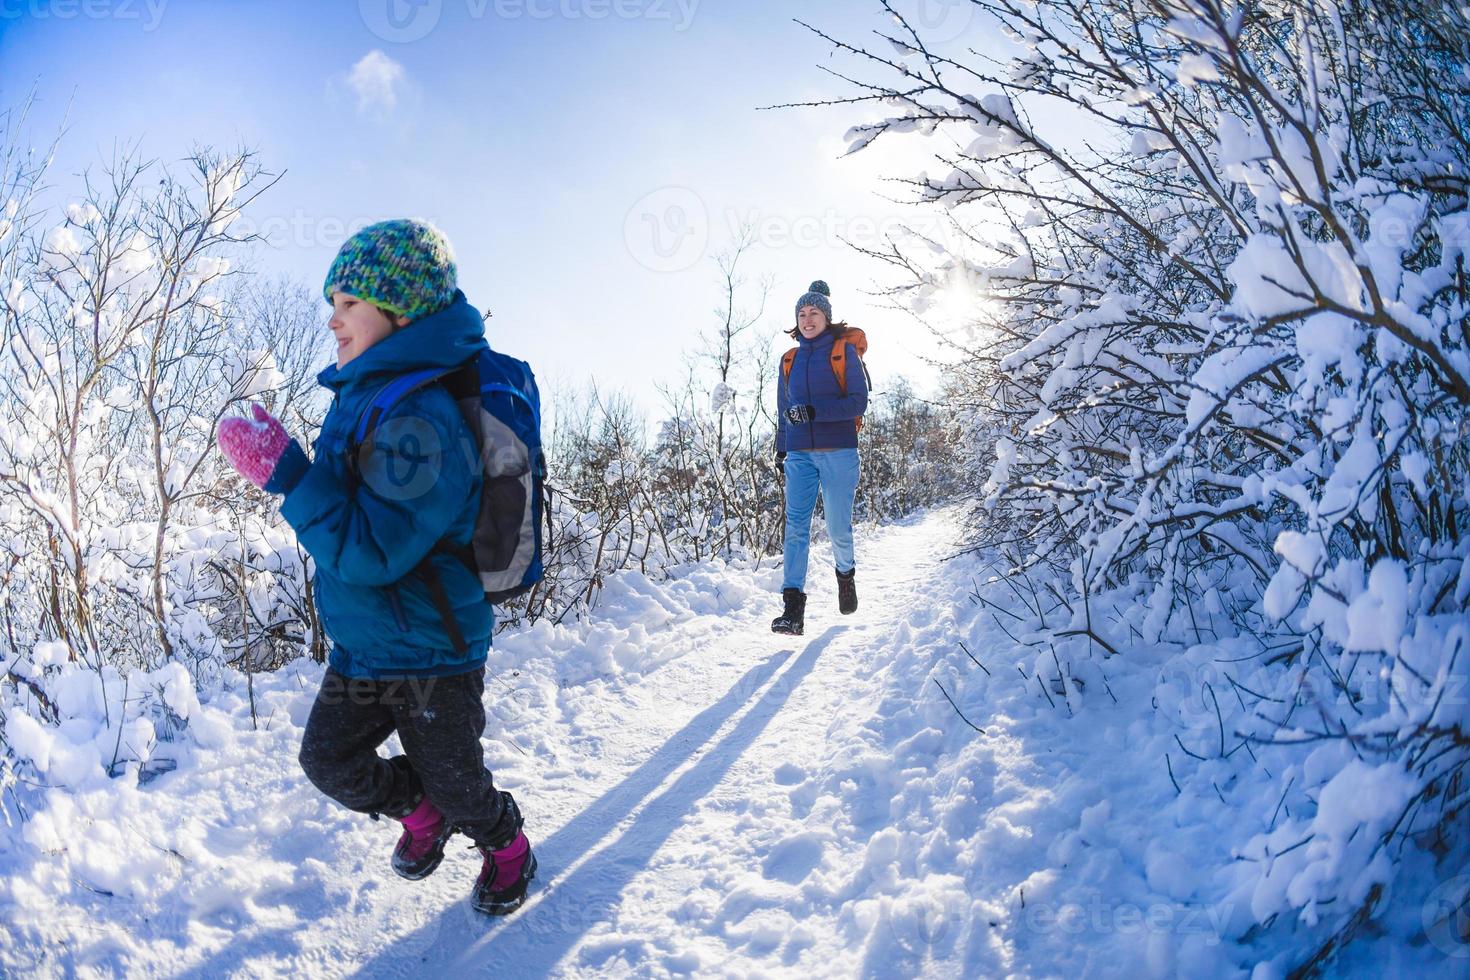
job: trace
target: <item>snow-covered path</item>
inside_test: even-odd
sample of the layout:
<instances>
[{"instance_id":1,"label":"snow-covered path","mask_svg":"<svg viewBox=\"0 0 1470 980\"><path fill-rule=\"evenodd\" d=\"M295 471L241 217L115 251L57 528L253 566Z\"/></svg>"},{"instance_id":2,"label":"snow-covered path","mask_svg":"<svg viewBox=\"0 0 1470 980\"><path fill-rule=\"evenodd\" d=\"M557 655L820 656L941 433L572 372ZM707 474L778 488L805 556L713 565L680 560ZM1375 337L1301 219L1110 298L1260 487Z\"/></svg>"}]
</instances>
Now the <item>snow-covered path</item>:
<instances>
[{"instance_id":1,"label":"snow-covered path","mask_svg":"<svg viewBox=\"0 0 1470 980\"><path fill-rule=\"evenodd\" d=\"M944 562L956 545L958 510L942 509L901 525L859 531L860 612L838 617L826 549L815 551L806 637L771 635L780 570L700 564L657 584L631 572L614 577L588 620L565 628L543 624L498 638L487 686L487 764L521 802L541 869L526 906L505 920L484 919L466 901L480 861L460 837L431 879L407 883L388 869L398 825L347 812L306 782L295 757L322 668L299 662L255 679L256 726L239 676L192 714L178 769L140 787L124 777L35 791L26 821L0 839L0 975L83 976L941 977L1248 976L1261 960L1296 961L1302 944L1284 929L1269 947L1251 945L1253 890L1218 872L1270 811L1216 805L1215 797L1176 788L1164 760L1180 736L1213 738L1214 713L1162 711L1178 668L1169 651L1137 645L1053 695L1042 684L1050 663L1008 636L970 594L988 572L980 558ZM1453 976L1458 963L1430 945L1381 941L1335 974Z\"/></svg>"},{"instance_id":2,"label":"snow-covered path","mask_svg":"<svg viewBox=\"0 0 1470 980\"><path fill-rule=\"evenodd\" d=\"M305 781L295 757L321 668L304 662L255 679L258 729L238 677L190 721L194 743L176 771L140 787L119 779L85 791L52 789L9 846L0 835L0 910L10 930L0 948L0 971L185 976L652 975L975 975L957 928L972 906L959 877L914 867L914 833L901 845L894 802L938 763L937 730L964 727L922 682L933 650L954 633L950 587L938 589L941 559L954 548L955 510L943 510L898 526L859 530L859 613L839 617L827 548L814 548L806 637L779 637L768 630L778 605L779 570L696 565L671 581L653 583L634 573L610 581L592 617L572 627L539 626L497 639L487 684L487 764L521 802L541 868L526 907L502 921L478 916L465 901L480 861L460 837L435 875L418 884L397 879L387 866L397 824L369 820L327 801ZM973 811L975 800L964 791L954 804Z\"/></svg>"},{"instance_id":3,"label":"snow-covered path","mask_svg":"<svg viewBox=\"0 0 1470 980\"><path fill-rule=\"evenodd\" d=\"M599 709L587 703L606 694L567 698L561 706L564 731L578 732L554 760L530 760L524 798L542 871L532 898L521 912L502 923L485 923L461 899L475 866L470 855L456 856L421 888L391 882L389 902L411 892L423 917L362 964L372 976L505 968L526 976L564 972L714 973L795 966L813 952L806 969L851 975L860 950L834 944L847 874L862 866L863 854L841 822L878 830L885 800L826 801L834 812L813 814L821 777L877 700L877 679L907 618L931 616L921 589L935 576L937 560L951 545L949 522L934 520L877 534L864 543L862 607L850 618L836 616L833 584L814 573L807 636L777 638L767 629L774 603L752 596L735 610L662 625L649 639L662 645L666 662Z\"/></svg>"}]
</instances>

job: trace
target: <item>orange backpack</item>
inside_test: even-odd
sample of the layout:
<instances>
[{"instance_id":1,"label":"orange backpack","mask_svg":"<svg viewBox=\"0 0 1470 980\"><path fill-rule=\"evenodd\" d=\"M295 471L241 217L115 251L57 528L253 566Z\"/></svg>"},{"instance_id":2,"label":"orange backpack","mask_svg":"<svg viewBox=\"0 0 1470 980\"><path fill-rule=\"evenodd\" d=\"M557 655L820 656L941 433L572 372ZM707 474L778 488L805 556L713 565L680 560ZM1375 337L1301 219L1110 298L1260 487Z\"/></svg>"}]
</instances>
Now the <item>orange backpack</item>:
<instances>
[{"instance_id":1,"label":"orange backpack","mask_svg":"<svg viewBox=\"0 0 1470 980\"><path fill-rule=\"evenodd\" d=\"M847 393L845 352L847 344L852 344L859 357L866 379L866 366L861 359L866 355L868 347L864 330L854 327L847 327L840 332L834 341L830 360L832 369L841 394L845 397ZM794 360L799 348L792 348L783 354L781 364L782 376L788 383ZM855 420L856 431L860 433L863 427L863 419L860 415Z\"/></svg>"}]
</instances>

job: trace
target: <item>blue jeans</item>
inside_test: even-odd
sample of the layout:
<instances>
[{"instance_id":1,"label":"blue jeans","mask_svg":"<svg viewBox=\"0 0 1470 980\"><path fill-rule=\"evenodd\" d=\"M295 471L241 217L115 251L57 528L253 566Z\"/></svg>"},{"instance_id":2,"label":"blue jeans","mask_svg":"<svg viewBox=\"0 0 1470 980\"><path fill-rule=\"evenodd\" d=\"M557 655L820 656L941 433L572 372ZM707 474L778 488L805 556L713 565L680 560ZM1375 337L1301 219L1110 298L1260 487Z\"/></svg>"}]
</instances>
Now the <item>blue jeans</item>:
<instances>
[{"instance_id":1,"label":"blue jeans","mask_svg":"<svg viewBox=\"0 0 1470 980\"><path fill-rule=\"evenodd\" d=\"M854 502L860 471L858 450L853 448L823 451L789 451L784 462L786 482L786 513L783 588L803 589L807 572L811 522L819 489L837 570L846 573L855 568L852 523Z\"/></svg>"}]
</instances>

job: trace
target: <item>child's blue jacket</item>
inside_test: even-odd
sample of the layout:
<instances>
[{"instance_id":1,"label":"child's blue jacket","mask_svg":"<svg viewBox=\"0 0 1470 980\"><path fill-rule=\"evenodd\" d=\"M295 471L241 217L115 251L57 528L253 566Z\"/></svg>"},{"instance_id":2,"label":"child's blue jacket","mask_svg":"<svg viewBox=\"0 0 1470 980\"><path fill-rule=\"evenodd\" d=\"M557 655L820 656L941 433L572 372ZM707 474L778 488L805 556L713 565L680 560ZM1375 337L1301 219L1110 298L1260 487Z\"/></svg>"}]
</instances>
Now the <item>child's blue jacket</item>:
<instances>
[{"instance_id":1,"label":"child's blue jacket","mask_svg":"<svg viewBox=\"0 0 1470 980\"><path fill-rule=\"evenodd\" d=\"M782 452L848 448L858 446L855 419L866 412L868 400L868 388L862 363L854 346L848 342L845 357L847 395L843 395L833 371L830 359L837 332L830 328L811 340L798 336L799 346L788 378L777 371L778 430L775 450ZM812 406L815 412L813 421L802 424L792 424L786 417L786 411L791 405Z\"/></svg>"},{"instance_id":2,"label":"child's blue jacket","mask_svg":"<svg viewBox=\"0 0 1470 980\"><path fill-rule=\"evenodd\" d=\"M427 676L456 674L483 667L491 644L494 614L477 577L456 557L439 553L432 558L469 649L457 654L422 579L409 575L441 540L468 544L479 509L482 474L470 432L450 394L440 384L427 385L403 399L380 420L372 450L362 456L361 483L353 491L346 460L347 443L364 407L386 382L413 369L459 365L486 347L480 314L458 292L452 305L390 334L341 368L331 365L318 374L318 381L335 393L309 462L294 443L278 463L266 490L286 493L280 511L315 562L316 606L333 645L329 666L349 677Z\"/></svg>"}]
</instances>

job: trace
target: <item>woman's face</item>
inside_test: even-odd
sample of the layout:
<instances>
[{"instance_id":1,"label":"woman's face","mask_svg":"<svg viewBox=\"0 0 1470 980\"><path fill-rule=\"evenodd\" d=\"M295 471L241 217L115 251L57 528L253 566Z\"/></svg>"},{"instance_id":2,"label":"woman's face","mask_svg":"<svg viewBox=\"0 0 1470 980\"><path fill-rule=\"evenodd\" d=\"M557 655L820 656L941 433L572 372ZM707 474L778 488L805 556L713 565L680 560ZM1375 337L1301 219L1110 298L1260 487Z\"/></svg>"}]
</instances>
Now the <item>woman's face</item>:
<instances>
[{"instance_id":1,"label":"woman's face","mask_svg":"<svg viewBox=\"0 0 1470 980\"><path fill-rule=\"evenodd\" d=\"M353 295L338 291L333 294L333 312L329 325L337 342L337 366L341 368L375 344L392 333L396 323L383 311L372 304ZM396 326L406 325L408 321L398 316Z\"/></svg>"},{"instance_id":2,"label":"woman's face","mask_svg":"<svg viewBox=\"0 0 1470 980\"><path fill-rule=\"evenodd\" d=\"M815 338L827 328L828 324L826 316L818 307L809 304L804 306L798 311L797 324L800 333L803 338L810 340Z\"/></svg>"}]
</instances>

